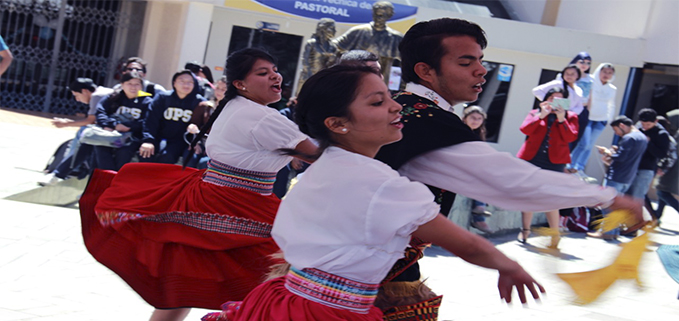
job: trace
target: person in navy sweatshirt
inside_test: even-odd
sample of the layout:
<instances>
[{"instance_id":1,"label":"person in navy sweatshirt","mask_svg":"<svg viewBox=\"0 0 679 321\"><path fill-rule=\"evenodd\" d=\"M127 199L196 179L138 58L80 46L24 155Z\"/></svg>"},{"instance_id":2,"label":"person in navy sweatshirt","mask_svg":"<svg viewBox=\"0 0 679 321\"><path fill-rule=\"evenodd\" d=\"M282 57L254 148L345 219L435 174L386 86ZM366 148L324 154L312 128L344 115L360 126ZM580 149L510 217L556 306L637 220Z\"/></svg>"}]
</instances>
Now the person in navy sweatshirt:
<instances>
[{"instance_id":1,"label":"person in navy sweatshirt","mask_svg":"<svg viewBox=\"0 0 679 321\"><path fill-rule=\"evenodd\" d=\"M192 117L193 111L205 98L198 94L198 83L190 70L183 70L174 74L172 79L173 90L158 94L153 100L143 126L143 142L139 150L140 162L152 162L174 164L188 147L188 145L183 136Z\"/></svg>"},{"instance_id":2,"label":"person in navy sweatshirt","mask_svg":"<svg viewBox=\"0 0 679 321\"><path fill-rule=\"evenodd\" d=\"M147 114L148 108L152 101L151 94L143 91L143 79L139 73L133 71L122 75L121 86L108 96L99 101L96 112L96 122L98 126L108 130L116 130L122 133L127 132L132 132L132 144L116 148L101 146L93 146L98 168L117 171L125 164L130 162L140 145L142 138L143 121Z\"/></svg>"}]
</instances>

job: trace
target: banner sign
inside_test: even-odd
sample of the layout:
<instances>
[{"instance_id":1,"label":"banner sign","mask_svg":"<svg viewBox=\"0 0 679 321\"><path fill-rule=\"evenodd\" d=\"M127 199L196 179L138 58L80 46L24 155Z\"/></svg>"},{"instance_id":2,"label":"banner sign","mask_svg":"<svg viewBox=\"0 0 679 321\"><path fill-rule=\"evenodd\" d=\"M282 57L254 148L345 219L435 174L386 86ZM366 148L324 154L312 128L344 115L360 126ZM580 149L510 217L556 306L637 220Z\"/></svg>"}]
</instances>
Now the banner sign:
<instances>
[{"instance_id":1,"label":"banner sign","mask_svg":"<svg viewBox=\"0 0 679 321\"><path fill-rule=\"evenodd\" d=\"M348 23L353 24L364 23L372 21L372 4L378 1L366 0L252 0L255 2L275 10L298 16L314 19L331 18L339 23ZM413 17L417 12L417 7L398 4L393 4L394 8L394 14L390 20L395 21Z\"/></svg>"}]
</instances>

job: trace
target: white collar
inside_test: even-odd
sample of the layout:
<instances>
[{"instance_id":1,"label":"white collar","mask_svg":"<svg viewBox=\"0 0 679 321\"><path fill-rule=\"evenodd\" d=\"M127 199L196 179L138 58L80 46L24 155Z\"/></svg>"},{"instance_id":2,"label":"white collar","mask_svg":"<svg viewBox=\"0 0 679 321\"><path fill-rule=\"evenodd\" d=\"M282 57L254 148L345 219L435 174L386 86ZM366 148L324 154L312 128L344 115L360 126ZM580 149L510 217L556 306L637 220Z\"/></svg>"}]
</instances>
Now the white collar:
<instances>
[{"instance_id":1,"label":"white collar","mask_svg":"<svg viewBox=\"0 0 679 321\"><path fill-rule=\"evenodd\" d=\"M411 82L406 84L405 90L423 98L433 101L435 104L444 110L454 113L454 109L452 105L448 103L445 99L433 90L429 88L422 85Z\"/></svg>"}]
</instances>

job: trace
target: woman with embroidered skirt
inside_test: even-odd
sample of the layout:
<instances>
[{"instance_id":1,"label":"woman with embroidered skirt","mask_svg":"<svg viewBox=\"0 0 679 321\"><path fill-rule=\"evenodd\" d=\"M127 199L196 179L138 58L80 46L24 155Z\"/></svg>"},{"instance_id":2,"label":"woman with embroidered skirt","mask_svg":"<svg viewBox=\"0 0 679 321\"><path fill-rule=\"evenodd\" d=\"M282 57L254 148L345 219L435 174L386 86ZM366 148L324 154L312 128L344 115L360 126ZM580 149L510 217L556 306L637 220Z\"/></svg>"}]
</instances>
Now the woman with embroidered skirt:
<instances>
[{"instance_id":1,"label":"woman with embroidered skirt","mask_svg":"<svg viewBox=\"0 0 679 321\"><path fill-rule=\"evenodd\" d=\"M276 173L293 158L277 151L282 148L296 150L302 154L314 154L317 148L295 124L266 105L281 99L281 78L272 56L258 49L245 49L234 53L228 58L226 71L229 89L210 119L193 142L199 141L214 122L206 144L207 152L211 160L207 170L196 170L175 165L138 163L125 165L118 173L107 171L95 172L80 202L84 238L87 248L94 257L119 275L145 300L156 308L151 320L181 320L188 314L190 306L217 310L223 301L242 300L246 294L260 283L272 262L269 255L279 250L269 234L280 200L271 193Z\"/></svg>"},{"instance_id":2,"label":"woman with embroidered skirt","mask_svg":"<svg viewBox=\"0 0 679 321\"><path fill-rule=\"evenodd\" d=\"M207 315L203 320L324 320L382 320L382 311L373 305L380 284L395 262L401 257L412 236L436 243L474 264L500 271L498 287L502 298L509 302L515 286L523 303L526 286L535 299L545 290L517 264L498 251L486 240L457 226L439 213L439 208L428 188L401 176L387 165L373 158L381 146L401 139L400 105L395 102L376 70L365 66L345 66L339 65L321 71L306 81L298 97L297 121L301 130L319 141L323 152L282 202L275 220L272 235L292 267L287 275L266 282L256 288L240 303L226 303L223 313Z\"/></svg>"}]
</instances>

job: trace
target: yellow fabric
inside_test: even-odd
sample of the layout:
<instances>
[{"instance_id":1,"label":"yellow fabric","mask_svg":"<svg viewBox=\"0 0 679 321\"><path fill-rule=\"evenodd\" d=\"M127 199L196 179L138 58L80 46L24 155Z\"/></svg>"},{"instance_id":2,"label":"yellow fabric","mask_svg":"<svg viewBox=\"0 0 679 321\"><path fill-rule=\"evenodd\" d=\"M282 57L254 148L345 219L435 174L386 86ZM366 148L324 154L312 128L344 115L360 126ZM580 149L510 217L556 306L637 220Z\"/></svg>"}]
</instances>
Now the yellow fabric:
<instances>
[{"instance_id":1,"label":"yellow fabric","mask_svg":"<svg viewBox=\"0 0 679 321\"><path fill-rule=\"evenodd\" d=\"M650 229L645 227L642 235L625 244L623 244L619 254L612 264L604 268L592 271L576 273L561 273L556 275L571 286L577 297L576 302L582 304L588 304L593 302L618 279L634 279L639 287L641 284L638 273L638 268L642 255L645 251L650 241L649 239Z\"/></svg>"},{"instance_id":2,"label":"yellow fabric","mask_svg":"<svg viewBox=\"0 0 679 321\"><path fill-rule=\"evenodd\" d=\"M595 227L602 230L603 232L607 232L619 227L621 225L632 226L636 223L635 218L632 214L627 211L623 210L616 210L609 213L602 219L594 221Z\"/></svg>"}]
</instances>

